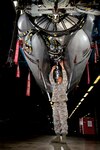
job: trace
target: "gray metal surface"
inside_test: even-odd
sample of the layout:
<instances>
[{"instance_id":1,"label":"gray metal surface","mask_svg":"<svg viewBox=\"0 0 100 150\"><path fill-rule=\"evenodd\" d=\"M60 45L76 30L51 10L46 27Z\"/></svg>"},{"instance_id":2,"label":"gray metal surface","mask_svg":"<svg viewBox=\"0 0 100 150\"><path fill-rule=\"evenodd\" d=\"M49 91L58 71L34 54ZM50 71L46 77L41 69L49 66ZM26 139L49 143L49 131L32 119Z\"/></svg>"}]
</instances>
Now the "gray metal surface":
<instances>
[{"instance_id":1,"label":"gray metal surface","mask_svg":"<svg viewBox=\"0 0 100 150\"><path fill-rule=\"evenodd\" d=\"M54 57L55 53L56 55L55 48L53 52L53 49L54 45L52 45L52 41L56 41L60 45L60 51L63 50L63 54L61 51L61 56L63 55L65 69L67 73L68 77L68 87L67 87L69 91L76 86L79 82L85 69L87 63L89 59L91 52L91 43L92 39L91 36L93 28L94 23L93 22L95 18L93 14L88 14L86 20L82 21L84 24L82 28L80 23L79 27L75 30L67 33L67 30L71 29L73 26L78 27L77 22L78 24L79 18L79 13L77 10L75 13L71 13L71 7L70 10L68 5L68 8L64 6L65 12L68 15L63 17L62 21L57 22L55 27L55 23L56 19L53 20L53 16L55 19L56 17L52 10L53 10L53 5L49 10L49 5L46 5L44 10L39 10L45 6L39 6L34 4L28 8L26 7L25 11L20 17L18 21L19 35L23 35L24 45L23 50L23 54L28 65L36 81L40 87L48 92L52 92L52 87L50 84L49 78L49 74L51 69L51 56L53 61ZM54 31L61 32L60 36L58 36L53 33L53 36L48 34L51 32L55 32ZM31 30L32 28L32 36L29 38L26 32ZM25 42L33 46L31 47L30 45L31 51L25 49L28 47L25 44ZM31 18L30 20L29 14L31 14ZM70 13L66 11L69 9ZM57 47L57 52L59 51L58 49L59 47ZM50 15L48 12L46 11L50 11ZM25 12L29 12L26 15ZM52 1L49 2L52 4ZM33 13L33 9L34 7L34 11ZM64 4L65 4L65 0L64 3L62 2ZM62 6L58 6L61 7L62 9ZM47 42L48 40L49 44Z\"/></svg>"},{"instance_id":2,"label":"gray metal surface","mask_svg":"<svg viewBox=\"0 0 100 150\"><path fill-rule=\"evenodd\" d=\"M83 72L85 68L91 53L91 49L89 39L85 32L82 29L78 31L73 35L68 43L68 47L67 45L65 55L66 63L68 63L70 67L70 76L69 81L68 90L78 84L82 76ZM66 67L66 64L65 65ZM66 69L67 71L67 68Z\"/></svg>"}]
</instances>

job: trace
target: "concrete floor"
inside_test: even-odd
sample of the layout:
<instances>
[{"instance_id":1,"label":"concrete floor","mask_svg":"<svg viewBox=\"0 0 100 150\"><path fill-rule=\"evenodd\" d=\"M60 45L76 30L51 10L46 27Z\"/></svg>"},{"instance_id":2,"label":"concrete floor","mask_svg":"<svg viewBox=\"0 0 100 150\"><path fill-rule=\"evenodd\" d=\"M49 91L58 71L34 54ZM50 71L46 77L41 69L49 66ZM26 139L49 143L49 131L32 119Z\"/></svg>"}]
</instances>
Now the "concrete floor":
<instances>
[{"instance_id":1,"label":"concrete floor","mask_svg":"<svg viewBox=\"0 0 100 150\"><path fill-rule=\"evenodd\" d=\"M68 136L67 139L67 144L61 144L53 143L52 145L51 140L56 136L52 135L37 135L39 136L35 136L31 138L25 139L16 139L18 140L12 139L4 139L0 140L0 150L100 150L100 140L88 139L81 137L72 137Z\"/></svg>"}]
</instances>

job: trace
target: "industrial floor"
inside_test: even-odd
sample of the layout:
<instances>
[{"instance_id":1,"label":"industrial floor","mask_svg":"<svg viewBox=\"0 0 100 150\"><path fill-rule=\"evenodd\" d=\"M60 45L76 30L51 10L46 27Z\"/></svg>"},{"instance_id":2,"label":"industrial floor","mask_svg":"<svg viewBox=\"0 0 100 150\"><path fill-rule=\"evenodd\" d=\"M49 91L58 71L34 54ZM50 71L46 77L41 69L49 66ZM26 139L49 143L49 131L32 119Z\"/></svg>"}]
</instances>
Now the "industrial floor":
<instances>
[{"instance_id":1,"label":"industrial floor","mask_svg":"<svg viewBox=\"0 0 100 150\"><path fill-rule=\"evenodd\" d=\"M0 140L0 150L100 150L100 140L93 139L89 138L80 137L72 136L74 137L68 136L67 137L67 144L63 144L51 143L51 140L56 136L54 135L38 135L36 136L36 135L30 138L25 138L27 139L22 138L21 139L19 138L15 139L11 138L10 139L8 138L4 138Z\"/></svg>"}]
</instances>

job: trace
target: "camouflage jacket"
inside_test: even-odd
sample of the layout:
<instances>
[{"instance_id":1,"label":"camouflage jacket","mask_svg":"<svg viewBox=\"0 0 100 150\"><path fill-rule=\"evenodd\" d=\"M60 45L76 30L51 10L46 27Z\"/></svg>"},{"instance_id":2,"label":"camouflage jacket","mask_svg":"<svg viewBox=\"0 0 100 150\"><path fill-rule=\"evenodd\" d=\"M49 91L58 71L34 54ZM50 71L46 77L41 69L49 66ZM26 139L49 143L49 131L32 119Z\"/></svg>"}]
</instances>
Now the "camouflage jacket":
<instances>
[{"instance_id":1,"label":"camouflage jacket","mask_svg":"<svg viewBox=\"0 0 100 150\"><path fill-rule=\"evenodd\" d=\"M63 80L61 84L57 84L55 83L53 78L53 74L51 72L49 78L52 85L53 90L52 91L52 102L60 102L67 101L68 100L66 91L67 89L68 80L67 79L66 71L64 69L62 70L63 74Z\"/></svg>"}]
</instances>

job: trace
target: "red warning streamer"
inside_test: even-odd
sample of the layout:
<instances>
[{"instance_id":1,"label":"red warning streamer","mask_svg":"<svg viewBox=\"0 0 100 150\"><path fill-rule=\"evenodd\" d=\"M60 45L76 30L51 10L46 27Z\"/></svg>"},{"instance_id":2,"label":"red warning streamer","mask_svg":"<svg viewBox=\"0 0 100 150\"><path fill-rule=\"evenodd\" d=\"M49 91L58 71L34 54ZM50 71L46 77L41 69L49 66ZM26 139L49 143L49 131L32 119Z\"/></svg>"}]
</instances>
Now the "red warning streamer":
<instances>
[{"instance_id":1,"label":"red warning streamer","mask_svg":"<svg viewBox=\"0 0 100 150\"><path fill-rule=\"evenodd\" d=\"M19 78L20 76L20 72L19 63L17 66L16 77Z\"/></svg>"},{"instance_id":2,"label":"red warning streamer","mask_svg":"<svg viewBox=\"0 0 100 150\"><path fill-rule=\"evenodd\" d=\"M16 45L15 55L14 59L14 63L17 65L18 64L18 60L19 52L20 40L17 40Z\"/></svg>"},{"instance_id":3,"label":"red warning streamer","mask_svg":"<svg viewBox=\"0 0 100 150\"><path fill-rule=\"evenodd\" d=\"M87 70L87 84L90 84L90 76L89 65L89 61L86 66Z\"/></svg>"},{"instance_id":4,"label":"red warning streamer","mask_svg":"<svg viewBox=\"0 0 100 150\"><path fill-rule=\"evenodd\" d=\"M99 51L97 41L95 41L95 46L96 56L99 57Z\"/></svg>"},{"instance_id":5,"label":"red warning streamer","mask_svg":"<svg viewBox=\"0 0 100 150\"><path fill-rule=\"evenodd\" d=\"M28 74L27 85L26 92L26 96L30 96L30 71Z\"/></svg>"}]
</instances>

